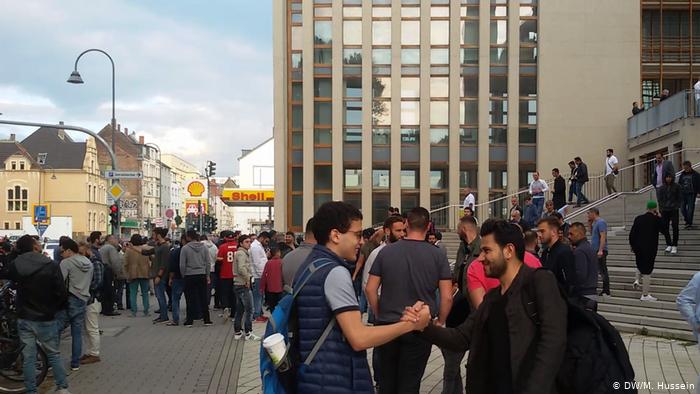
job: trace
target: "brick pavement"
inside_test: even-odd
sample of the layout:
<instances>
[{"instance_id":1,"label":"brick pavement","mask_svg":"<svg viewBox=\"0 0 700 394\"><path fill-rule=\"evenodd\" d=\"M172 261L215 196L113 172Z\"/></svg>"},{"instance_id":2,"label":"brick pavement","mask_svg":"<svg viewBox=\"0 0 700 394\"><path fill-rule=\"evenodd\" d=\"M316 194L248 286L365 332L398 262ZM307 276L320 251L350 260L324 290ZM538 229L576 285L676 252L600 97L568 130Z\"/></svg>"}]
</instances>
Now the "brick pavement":
<instances>
[{"instance_id":1,"label":"brick pavement","mask_svg":"<svg viewBox=\"0 0 700 394\"><path fill-rule=\"evenodd\" d=\"M101 322L104 333L102 337L102 362L81 367L79 371L69 373L70 391L77 394L90 393L208 393L261 393L258 367L260 342L233 341L232 325L214 317L215 326L203 327L201 322L196 322L193 328L153 325L151 320L156 316L131 318L125 314L118 317L102 318ZM624 338L639 382L650 382L653 390L640 390L640 394L665 393L691 393L687 390L657 390L657 382L674 383L696 383L700 365L700 353L697 345L671 340L624 334ZM434 347L422 381L421 394L441 393L443 363L440 351ZM62 342L63 355L67 362L70 346L69 339ZM260 336L264 330L264 324L254 324L254 331ZM51 392L51 382L42 385L42 392Z\"/></svg>"}]
</instances>

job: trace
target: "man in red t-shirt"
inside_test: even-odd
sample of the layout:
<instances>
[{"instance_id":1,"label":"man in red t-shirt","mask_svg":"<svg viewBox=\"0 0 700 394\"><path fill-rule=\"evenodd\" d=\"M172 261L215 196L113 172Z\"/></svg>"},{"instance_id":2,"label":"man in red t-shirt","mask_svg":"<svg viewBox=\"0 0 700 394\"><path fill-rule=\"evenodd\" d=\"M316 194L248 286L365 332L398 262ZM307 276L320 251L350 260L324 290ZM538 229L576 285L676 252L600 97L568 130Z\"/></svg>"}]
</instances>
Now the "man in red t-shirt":
<instances>
[{"instance_id":1,"label":"man in red t-shirt","mask_svg":"<svg viewBox=\"0 0 700 394\"><path fill-rule=\"evenodd\" d=\"M217 255L217 263L221 264L220 271L219 291L221 291L221 302L224 309L222 316L225 320L232 315L231 310L235 304L233 288L233 271L234 255L238 248L238 244L234 235L229 235L224 238L224 243L219 247Z\"/></svg>"}]
</instances>

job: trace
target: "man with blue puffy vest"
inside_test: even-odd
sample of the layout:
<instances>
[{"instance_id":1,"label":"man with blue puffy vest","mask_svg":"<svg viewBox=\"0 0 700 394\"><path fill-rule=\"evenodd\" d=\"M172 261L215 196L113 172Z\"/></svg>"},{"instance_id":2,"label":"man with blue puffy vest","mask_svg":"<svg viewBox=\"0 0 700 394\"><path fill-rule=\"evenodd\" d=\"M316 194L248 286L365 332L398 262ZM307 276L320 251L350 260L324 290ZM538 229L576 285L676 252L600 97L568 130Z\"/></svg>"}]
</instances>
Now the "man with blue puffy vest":
<instances>
[{"instance_id":1,"label":"man with blue puffy vest","mask_svg":"<svg viewBox=\"0 0 700 394\"><path fill-rule=\"evenodd\" d=\"M301 359L305 360L327 327L333 327L310 365L299 369L297 392L306 394L325 393L373 393L374 389L367 360L366 349L382 345L404 334L424 328L418 325L418 319L380 326L370 327L363 324L351 277L352 265L362 244L362 215L358 209L347 203L335 201L323 204L315 214L313 232L318 243L297 272L297 276L304 272L307 266L317 260L331 260L331 264L325 265L316 272L301 290L295 301L298 313L298 340ZM429 314L429 307L422 312Z\"/></svg>"}]
</instances>

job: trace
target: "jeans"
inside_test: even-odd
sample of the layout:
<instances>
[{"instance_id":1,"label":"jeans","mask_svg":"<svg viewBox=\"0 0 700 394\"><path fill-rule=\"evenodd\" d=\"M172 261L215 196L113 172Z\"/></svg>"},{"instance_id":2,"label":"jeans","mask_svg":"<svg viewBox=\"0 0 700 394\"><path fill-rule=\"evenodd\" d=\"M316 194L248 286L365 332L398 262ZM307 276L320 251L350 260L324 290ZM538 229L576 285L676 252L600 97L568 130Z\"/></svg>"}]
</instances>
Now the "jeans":
<instances>
[{"instance_id":1,"label":"jeans","mask_svg":"<svg viewBox=\"0 0 700 394\"><path fill-rule=\"evenodd\" d=\"M101 292L102 297L101 306L101 311L105 314L112 314L114 310L115 293L113 285L114 279L113 270L109 267L105 265L104 267L103 282L103 286Z\"/></svg>"},{"instance_id":2,"label":"jeans","mask_svg":"<svg viewBox=\"0 0 700 394\"><path fill-rule=\"evenodd\" d=\"M114 283L115 299L118 308L123 310L124 306L124 289L126 285L126 281L121 279L115 279ZM127 298L127 308L130 309L130 303Z\"/></svg>"},{"instance_id":3,"label":"jeans","mask_svg":"<svg viewBox=\"0 0 700 394\"><path fill-rule=\"evenodd\" d=\"M603 283L603 293L610 294L610 282L608 270L607 265L607 257L609 251L605 250L602 257L598 257L599 268L599 272L602 277Z\"/></svg>"},{"instance_id":4,"label":"jeans","mask_svg":"<svg viewBox=\"0 0 700 394\"><path fill-rule=\"evenodd\" d=\"M211 288L214 289L214 308L223 308L222 301L222 295L220 274L220 270L221 264L215 264L215 271L211 273L210 277L211 279Z\"/></svg>"},{"instance_id":5,"label":"jeans","mask_svg":"<svg viewBox=\"0 0 700 394\"><path fill-rule=\"evenodd\" d=\"M686 224L687 225L692 225L693 223L694 212L695 208L696 194L694 193L682 193L682 200L681 211Z\"/></svg>"},{"instance_id":6,"label":"jeans","mask_svg":"<svg viewBox=\"0 0 700 394\"><path fill-rule=\"evenodd\" d=\"M570 183L569 188L569 190L567 202L573 202L573 198L576 193L576 183L574 182L575 183Z\"/></svg>"},{"instance_id":7,"label":"jeans","mask_svg":"<svg viewBox=\"0 0 700 394\"><path fill-rule=\"evenodd\" d=\"M172 295L171 299L172 301L172 313L174 323L179 323L180 317L180 302L184 289L184 279L173 279L172 286Z\"/></svg>"},{"instance_id":8,"label":"jeans","mask_svg":"<svg viewBox=\"0 0 700 394\"><path fill-rule=\"evenodd\" d=\"M663 222L662 227L663 233L667 246L677 246L679 237L679 215L678 208L670 211L661 211L662 221ZM673 239L669 231L669 224L671 224L673 233Z\"/></svg>"},{"instance_id":9,"label":"jeans","mask_svg":"<svg viewBox=\"0 0 700 394\"><path fill-rule=\"evenodd\" d=\"M86 307L84 326L86 334L83 337L85 344L85 350L84 354L98 357L100 354L100 344L99 321L99 316L102 309L102 304L96 301Z\"/></svg>"},{"instance_id":10,"label":"jeans","mask_svg":"<svg viewBox=\"0 0 700 394\"><path fill-rule=\"evenodd\" d=\"M539 221L539 219L542 215L545 200L543 195L541 194L537 194L533 197L532 201L537 213L537 218Z\"/></svg>"},{"instance_id":11,"label":"jeans","mask_svg":"<svg viewBox=\"0 0 700 394\"><path fill-rule=\"evenodd\" d=\"M246 334L252 331L252 299L251 290L245 286L235 285L234 290L236 294L237 304L234 319L234 330L237 334L241 332L241 325L243 317L245 317L244 327Z\"/></svg>"},{"instance_id":12,"label":"jeans","mask_svg":"<svg viewBox=\"0 0 700 394\"><path fill-rule=\"evenodd\" d=\"M263 315L262 308L262 294L260 294L259 283L260 285L260 278L255 278L251 288L253 300L253 319L257 319L259 317Z\"/></svg>"},{"instance_id":13,"label":"jeans","mask_svg":"<svg viewBox=\"0 0 700 394\"><path fill-rule=\"evenodd\" d=\"M617 191L615 185L615 179L616 177L612 172L604 177L606 187L608 195L609 194L616 193Z\"/></svg>"},{"instance_id":14,"label":"jeans","mask_svg":"<svg viewBox=\"0 0 700 394\"><path fill-rule=\"evenodd\" d=\"M579 205L585 203L589 203L589 201L585 195L583 193L583 188L585 184L583 183L578 183L577 181L576 186L577 204Z\"/></svg>"},{"instance_id":15,"label":"jeans","mask_svg":"<svg viewBox=\"0 0 700 394\"><path fill-rule=\"evenodd\" d=\"M129 296L131 307L132 315L136 316L138 309L136 300L139 287L140 287L141 291L144 315L147 315L149 310L149 279L134 279L129 282Z\"/></svg>"},{"instance_id":16,"label":"jeans","mask_svg":"<svg viewBox=\"0 0 700 394\"><path fill-rule=\"evenodd\" d=\"M641 281L642 285L642 295L645 296L650 294L651 279L651 275L644 275L640 273L642 272L636 271L635 274L635 279L636 283Z\"/></svg>"},{"instance_id":17,"label":"jeans","mask_svg":"<svg viewBox=\"0 0 700 394\"><path fill-rule=\"evenodd\" d=\"M464 394L465 385L463 383L461 372L461 365L466 352L462 351L457 352L445 349L441 349L444 360L443 385L442 394Z\"/></svg>"},{"instance_id":18,"label":"jeans","mask_svg":"<svg viewBox=\"0 0 700 394\"><path fill-rule=\"evenodd\" d=\"M166 279L161 279L155 289L156 296L158 303L160 311L159 315L159 319L166 321L168 320L168 309L166 295Z\"/></svg>"},{"instance_id":19,"label":"jeans","mask_svg":"<svg viewBox=\"0 0 700 394\"><path fill-rule=\"evenodd\" d=\"M221 298L220 300L222 308L228 308L232 311L235 306L234 301L233 279L232 278L228 279L219 279L217 294L220 294Z\"/></svg>"},{"instance_id":20,"label":"jeans","mask_svg":"<svg viewBox=\"0 0 700 394\"><path fill-rule=\"evenodd\" d=\"M82 328L84 324L86 308L86 302L79 298L71 294L68 297L68 309L64 311L59 312L57 320L59 321L58 332L59 338L64 329L69 325L70 325L72 343L71 368L79 367L79 360L82 354Z\"/></svg>"},{"instance_id":21,"label":"jeans","mask_svg":"<svg viewBox=\"0 0 700 394\"><path fill-rule=\"evenodd\" d=\"M184 280L186 299L187 297L187 310L186 323L192 323L194 320L202 318L205 323L210 322L209 307L208 285L207 280L208 275L203 274L201 275L193 275L185 276Z\"/></svg>"},{"instance_id":22,"label":"jeans","mask_svg":"<svg viewBox=\"0 0 700 394\"><path fill-rule=\"evenodd\" d=\"M24 384L28 394L32 394L37 393L36 376L37 343L41 346L47 355L48 362L53 370L54 379L56 383L56 390L64 389L68 389L68 383L66 377L66 372L60 355L59 348L60 335L57 329L59 323L57 320L45 321L34 321L18 319L17 323L19 336L22 346Z\"/></svg>"},{"instance_id":23,"label":"jeans","mask_svg":"<svg viewBox=\"0 0 700 394\"><path fill-rule=\"evenodd\" d=\"M421 380L423 376L431 351L432 344L421 337L416 333L412 332L403 335L384 345L380 346L379 360L381 365L381 369L379 375L379 394L387 393L418 394L420 390Z\"/></svg>"}]
</instances>

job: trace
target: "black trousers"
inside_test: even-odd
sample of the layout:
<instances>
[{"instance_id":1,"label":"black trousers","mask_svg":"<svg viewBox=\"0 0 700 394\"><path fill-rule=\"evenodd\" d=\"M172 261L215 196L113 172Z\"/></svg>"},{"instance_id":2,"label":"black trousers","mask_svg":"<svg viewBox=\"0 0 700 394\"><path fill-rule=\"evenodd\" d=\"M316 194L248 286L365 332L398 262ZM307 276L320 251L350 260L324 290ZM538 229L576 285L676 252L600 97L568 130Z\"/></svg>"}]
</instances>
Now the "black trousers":
<instances>
[{"instance_id":1,"label":"black trousers","mask_svg":"<svg viewBox=\"0 0 700 394\"><path fill-rule=\"evenodd\" d=\"M186 322L188 323L194 320L202 319L206 322L210 322L209 307L208 287L207 280L207 275L191 275L184 278L185 284L185 294L187 303L186 312Z\"/></svg>"},{"instance_id":2,"label":"black trousers","mask_svg":"<svg viewBox=\"0 0 700 394\"><path fill-rule=\"evenodd\" d=\"M272 313L277 305L284 294L285 293L277 293L265 292L265 298L268 308L270 311Z\"/></svg>"},{"instance_id":3,"label":"black trousers","mask_svg":"<svg viewBox=\"0 0 700 394\"><path fill-rule=\"evenodd\" d=\"M666 211L661 211L662 220L663 224L662 226L663 232L667 246L677 246L679 237L679 213L678 208L674 210ZM669 231L669 224L671 224L673 233L673 239Z\"/></svg>"},{"instance_id":4,"label":"black trousers","mask_svg":"<svg viewBox=\"0 0 700 394\"><path fill-rule=\"evenodd\" d=\"M607 250L603 252L603 257L598 257L599 269L599 274L602 278L603 284L603 292L610 295L610 282L607 264L607 258L608 252Z\"/></svg>"},{"instance_id":5,"label":"black trousers","mask_svg":"<svg viewBox=\"0 0 700 394\"><path fill-rule=\"evenodd\" d=\"M105 265L104 267L103 280L102 296L101 307L101 314L111 314L114 312L115 292L113 284L114 279L114 275L113 270L109 267Z\"/></svg>"},{"instance_id":6,"label":"black trousers","mask_svg":"<svg viewBox=\"0 0 700 394\"><path fill-rule=\"evenodd\" d=\"M233 283L233 279L223 279L219 278L218 287L215 294L220 294L221 298L221 308L228 308L234 312L236 304L235 301Z\"/></svg>"},{"instance_id":7,"label":"black trousers","mask_svg":"<svg viewBox=\"0 0 700 394\"><path fill-rule=\"evenodd\" d=\"M416 333L410 332L388 343L379 347L379 359L381 366L378 382L380 394L419 394L421 382L431 351L432 344L421 337Z\"/></svg>"}]
</instances>

